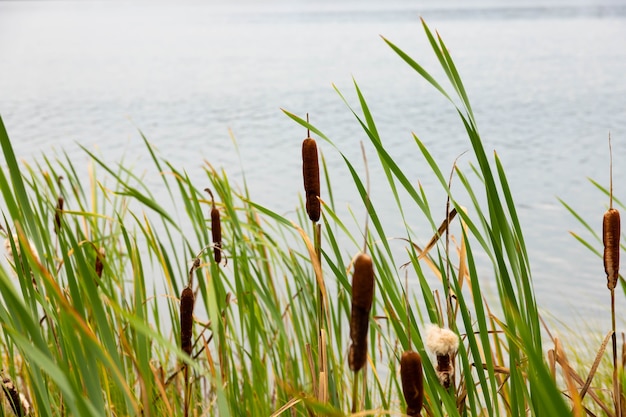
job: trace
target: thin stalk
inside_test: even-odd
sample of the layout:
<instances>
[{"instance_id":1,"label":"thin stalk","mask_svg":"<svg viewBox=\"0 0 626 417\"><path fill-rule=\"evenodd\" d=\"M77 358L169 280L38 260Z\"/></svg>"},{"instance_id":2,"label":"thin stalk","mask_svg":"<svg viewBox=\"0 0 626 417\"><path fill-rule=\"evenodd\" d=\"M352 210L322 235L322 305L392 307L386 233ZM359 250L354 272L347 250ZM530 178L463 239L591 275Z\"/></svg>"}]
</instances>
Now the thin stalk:
<instances>
[{"instance_id":1,"label":"thin stalk","mask_svg":"<svg viewBox=\"0 0 626 417\"><path fill-rule=\"evenodd\" d=\"M615 409L615 413L616 417L621 417L621 395L619 387L618 374L617 351L616 326L615 313L615 296L614 285L610 287L611 297L611 315L612 331L613 377L613 385ZM610 161L609 163L610 173L610 184L609 188L610 196L610 205L609 210L613 211L613 167L612 150L611 137L609 132L609 139L608 137ZM615 280L617 281L619 272L616 269L615 274ZM618 252L617 267L619 267L619 254Z\"/></svg>"},{"instance_id":2,"label":"thin stalk","mask_svg":"<svg viewBox=\"0 0 626 417\"><path fill-rule=\"evenodd\" d=\"M617 417L621 417L621 395L619 387L618 374L617 351L616 327L615 310L615 293L614 289L611 289L611 308L612 332L613 366L613 387L614 391L615 413Z\"/></svg>"},{"instance_id":3,"label":"thin stalk","mask_svg":"<svg viewBox=\"0 0 626 417\"><path fill-rule=\"evenodd\" d=\"M356 414L357 410L358 392L358 371L355 371L354 374L353 384L352 399L352 408L351 412Z\"/></svg>"},{"instance_id":4,"label":"thin stalk","mask_svg":"<svg viewBox=\"0 0 626 417\"><path fill-rule=\"evenodd\" d=\"M188 375L189 367L185 365L184 370L185 389L184 394L184 417L188 417L189 415L190 393L191 384L189 384L189 380Z\"/></svg>"},{"instance_id":5,"label":"thin stalk","mask_svg":"<svg viewBox=\"0 0 626 417\"><path fill-rule=\"evenodd\" d=\"M328 380L329 375L326 364L325 351L326 347L325 344L327 343L325 335L325 314L323 289L320 286L318 281L317 301L318 337L318 365L320 378L317 396L321 402L325 402L327 399L328 384L323 382ZM314 245L315 255L321 267L321 225L316 222L313 222L314 236Z\"/></svg>"},{"instance_id":6,"label":"thin stalk","mask_svg":"<svg viewBox=\"0 0 626 417\"><path fill-rule=\"evenodd\" d=\"M318 283L317 299L318 309L317 316L318 314L318 338L324 326L324 317L325 313L324 308L323 292L321 288ZM314 236L314 245L315 253L319 262L321 267L321 225L316 222L313 222Z\"/></svg>"}]
</instances>

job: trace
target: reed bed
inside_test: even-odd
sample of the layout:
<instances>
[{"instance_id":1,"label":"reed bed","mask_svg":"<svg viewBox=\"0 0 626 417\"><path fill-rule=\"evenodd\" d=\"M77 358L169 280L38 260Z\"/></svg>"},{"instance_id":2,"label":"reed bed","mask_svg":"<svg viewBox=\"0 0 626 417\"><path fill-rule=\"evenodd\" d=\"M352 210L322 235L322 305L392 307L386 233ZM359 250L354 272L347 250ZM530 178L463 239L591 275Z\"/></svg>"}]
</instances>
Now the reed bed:
<instances>
[{"instance_id":1,"label":"reed bed","mask_svg":"<svg viewBox=\"0 0 626 417\"><path fill-rule=\"evenodd\" d=\"M611 365L614 378L596 377L604 374L607 343L616 333L609 327L592 363L572 363L567 347L543 327L533 291L530 265L513 197L500 159L485 152L463 83L442 39L423 22L425 36L446 77L446 89L417 62L389 40L383 41L420 77L446 97L465 128L471 150L448 179L417 134L407 135L415 146L415 158L436 180L436 190L427 190L405 174L390 155L359 85L355 81L356 107L338 90L384 173L407 234L403 236L389 236L368 185L368 170L343 157L359 197L371 226L338 215L331 197L326 204L321 195L320 168L330 197L333 188L320 153L343 152L332 140L306 119L285 110L285 114L308 131L302 148L305 203L298 205L294 214L282 215L251 200L249 191L231 183L226 173L205 162L202 178L192 178L167 160L141 135L162 189L158 193L122 161L116 165L85 149L90 161L86 177L64 153L32 163L18 163L5 127L0 117L0 143L4 157L0 177L6 258L0 269L0 339L4 395L1 411L5 414L49 416L158 416L162 415L285 416L407 415L412 416L518 416L621 415L623 354ZM426 231L411 229L416 215L431 225ZM609 283L621 283L615 264L607 268ZM448 201L430 201L428 197L443 192ZM485 284L498 289L494 297L485 295ZM612 260L620 248L610 243Z\"/></svg>"}]
</instances>

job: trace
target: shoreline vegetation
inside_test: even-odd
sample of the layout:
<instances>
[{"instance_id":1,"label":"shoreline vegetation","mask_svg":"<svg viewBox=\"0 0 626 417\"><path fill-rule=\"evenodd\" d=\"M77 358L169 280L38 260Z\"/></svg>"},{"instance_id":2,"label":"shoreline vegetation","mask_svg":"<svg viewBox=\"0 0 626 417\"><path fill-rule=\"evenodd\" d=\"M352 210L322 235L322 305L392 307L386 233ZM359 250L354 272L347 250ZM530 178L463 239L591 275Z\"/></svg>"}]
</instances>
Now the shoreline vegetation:
<instances>
[{"instance_id":1,"label":"shoreline vegetation","mask_svg":"<svg viewBox=\"0 0 626 417\"><path fill-rule=\"evenodd\" d=\"M587 362L552 334L538 312L522 229L499 155L485 152L464 85L442 39L422 21L425 35L448 80L446 89L417 62L389 40L382 39L414 72L448 99L464 127L472 150L451 170L439 166L415 133L415 161L429 168L447 198L445 206L433 205L416 179L407 177L389 155L359 85L354 81L359 107L354 107L337 91L376 153L357 161L350 161L321 130L304 118L283 109L284 114L308 132L302 146L304 197L292 219L250 200L248 190L231 183L226 173L206 163L203 178L191 178L164 157L141 135L170 202L158 201L143 179L122 164L113 167L88 150L89 176L80 175L70 158L18 164L5 126L0 117L0 142L4 158L0 181L3 204L2 230L7 258L0 271L3 415L64 416L345 416L349 415L446 416L620 416L624 414L623 366L626 360L626 342L615 334L615 309L598 336L604 341L592 348L595 358ZM362 221L339 218L323 151L339 152L345 161L367 217ZM368 167L380 163L398 209L398 218L406 227L406 236L387 236L369 188ZM604 260L611 303L615 306L615 288L624 288L619 273L619 213L613 204L612 185L606 190L611 202L603 223ZM422 247L410 225L414 215L428 219L430 241ZM405 246L402 258L391 247L391 239ZM485 282L498 289L494 297L484 295ZM596 245L578 239L602 257ZM578 219L597 238L596 228ZM351 232L351 220L358 224L359 232Z\"/></svg>"}]
</instances>

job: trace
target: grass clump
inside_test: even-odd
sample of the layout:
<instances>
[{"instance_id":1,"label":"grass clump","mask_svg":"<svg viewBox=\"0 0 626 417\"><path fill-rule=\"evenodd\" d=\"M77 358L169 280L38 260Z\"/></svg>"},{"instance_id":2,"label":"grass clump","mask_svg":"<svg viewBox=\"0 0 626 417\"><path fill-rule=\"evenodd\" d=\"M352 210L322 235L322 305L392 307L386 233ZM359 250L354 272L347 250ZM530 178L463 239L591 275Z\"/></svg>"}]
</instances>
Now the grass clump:
<instances>
[{"instance_id":1,"label":"grass clump","mask_svg":"<svg viewBox=\"0 0 626 417\"><path fill-rule=\"evenodd\" d=\"M251 201L248 190L238 191L225 173L206 163L203 178L192 178L160 156L146 138L142 138L164 188L157 199L145 181L122 163L114 166L85 149L90 159L89 176L80 176L68 156L19 166L0 118L0 142L6 163L0 173L5 244L11 260L0 269L0 306L2 366L13 387L6 412L48 416L170 415L343 416L359 410L358 415L462 416L581 415L601 409L614 416L601 389L593 386L594 365L584 379L568 363L563 346L555 338L553 349L548 349L534 295L529 261L513 196L498 156L486 154L463 83L442 39L423 24L426 37L451 87L451 94L416 61L388 40L384 40L407 65L448 99L464 127L472 150L468 167L455 166L449 180L417 134L412 136L417 159L426 165L436 180L437 190L426 190L406 175L391 157L356 81L357 110L342 96L375 153L396 204L406 236L389 236L363 173L347 157L343 157L368 219L359 238L335 209L332 197L328 204L321 199L318 146L309 132L343 155L330 138L306 120L285 110L285 114L307 129L302 158L306 202L292 219ZM411 223L416 214L426 220L431 238L423 248ZM429 203L429 192L444 192L446 205ZM497 296L488 299L483 289L486 282L497 287ZM15 408L20 393L32 408ZM392 242L403 242L401 255L392 246ZM352 286L347 277L354 264ZM325 171L330 195L333 186Z\"/></svg>"}]
</instances>

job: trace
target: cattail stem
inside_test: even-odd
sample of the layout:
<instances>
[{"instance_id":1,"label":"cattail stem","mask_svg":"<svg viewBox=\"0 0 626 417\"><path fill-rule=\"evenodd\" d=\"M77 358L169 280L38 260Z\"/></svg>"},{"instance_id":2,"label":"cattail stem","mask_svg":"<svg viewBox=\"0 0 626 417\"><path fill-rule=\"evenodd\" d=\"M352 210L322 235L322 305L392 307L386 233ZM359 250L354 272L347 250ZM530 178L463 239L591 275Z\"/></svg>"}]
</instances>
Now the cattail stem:
<instances>
[{"instance_id":1,"label":"cattail stem","mask_svg":"<svg viewBox=\"0 0 626 417\"><path fill-rule=\"evenodd\" d=\"M618 372L617 351L616 325L615 322L615 299L614 290L611 290L611 303L612 325L612 343L613 365L613 391L614 395L615 415L622 417L621 408L621 399L620 384Z\"/></svg>"},{"instance_id":2,"label":"cattail stem","mask_svg":"<svg viewBox=\"0 0 626 417\"><path fill-rule=\"evenodd\" d=\"M611 137L609 132L608 143L609 141L609 148L610 160L609 164L610 172L610 185L609 189L610 195L610 207L608 208L612 209L613 207L613 167L612 154L612 150Z\"/></svg>"},{"instance_id":3,"label":"cattail stem","mask_svg":"<svg viewBox=\"0 0 626 417\"><path fill-rule=\"evenodd\" d=\"M320 333L325 327L325 312L323 294L322 287L321 289L318 283L317 299L318 311L317 310L318 320L318 332ZM317 259L321 267L321 225L317 224L313 221L314 237L314 246L315 252Z\"/></svg>"},{"instance_id":4,"label":"cattail stem","mask_svg":"<svg viewBox=\"0 0 626 417\"><path fill-rule=\"evenodd\" d=\"M619 387L618 374L617 351L616 326L615 321L615 288L619 280L620 240L621 232L619 211L613 207L613 172L611 137L609 133L610 174L610 205L603 217L603 238L604 250L603 259L605 272L607 276L607 286L611 294L611 311L613 362L613 386L615 410L616 417L621 417L621 395Z\"/></svg>"},{"instance_id":5,"label":"cattail stem","mask_svg":"<svg viewBox=\"0 0 626 417\"><path fill-rule=\"evenodd\" d=\"M189 369L186 365L183 372L185 381L184 390L184 417L188 417L189 416L190 394L190 390L191 386L189 382L189 378L188 373Z\"/></svg>"},{"instance_id":6,"label":"cattail stem","mask_svg":"<svg viewBox=\"0 0 626 417\"><path fill-rule=\"evenodd\" d=\"M356 413L357 412L358 392L358 371L353 372L353 382L352 403L352 413Z\"/></svg>"}]
</instances>

